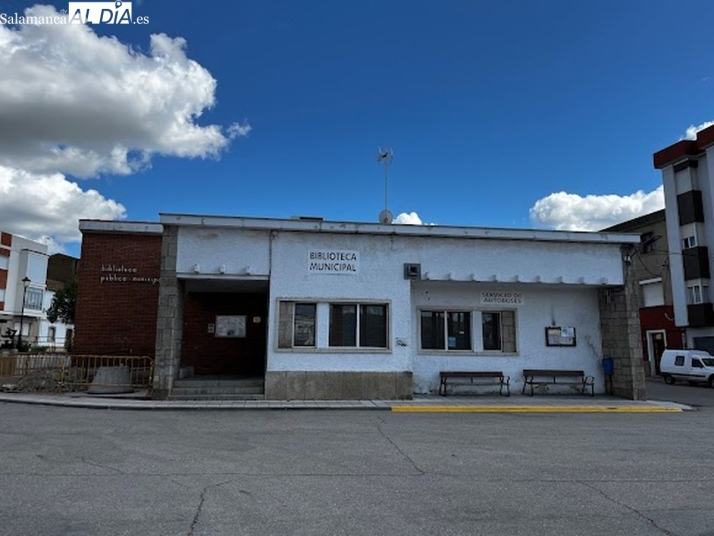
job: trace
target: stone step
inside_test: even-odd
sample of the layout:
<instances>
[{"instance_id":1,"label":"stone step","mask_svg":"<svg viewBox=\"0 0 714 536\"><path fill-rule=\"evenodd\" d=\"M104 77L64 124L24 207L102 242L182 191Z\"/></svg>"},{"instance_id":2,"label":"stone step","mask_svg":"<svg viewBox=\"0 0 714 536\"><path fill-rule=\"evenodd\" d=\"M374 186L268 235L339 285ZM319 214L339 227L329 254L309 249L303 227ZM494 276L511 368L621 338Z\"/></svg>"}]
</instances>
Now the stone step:
<instances>
[{"instance_id":1,"label":"stone step","mask_svg":"<svg viewBox=\"0 0 714 536\"><path fill-rule=\"evenodd\" d=\"M248 379L226 380L204 380L188 379L174 380L174 388L220 388L243 387L256 387L263 388L263 379L259 378L246 378Z\"/></svg>"},{"instance_id":2,"label":"stone step","mask_svg":"<svg viewBox=\"0 0 714 536\"><path fill-rule=\"evenodd\" d=\"M215 400L263 400L265 399L263 394L222 394L214 395L216 394L196 395L176 395L172 394L169 398L171 400L198 400L202 401Z\"/></svg>"},{"instance_id":3,"label":"stone step","mask_svg":"<svg viewBox=\"0 0 714 536\"><path fill-rule=\"evenodd\" d=\"M236 395L263 395L263 386L238 385L240 386L212 387L173 387L171 394L173 396L190 396L194 395L199 396Z\"/></svg>"}]
</instances>

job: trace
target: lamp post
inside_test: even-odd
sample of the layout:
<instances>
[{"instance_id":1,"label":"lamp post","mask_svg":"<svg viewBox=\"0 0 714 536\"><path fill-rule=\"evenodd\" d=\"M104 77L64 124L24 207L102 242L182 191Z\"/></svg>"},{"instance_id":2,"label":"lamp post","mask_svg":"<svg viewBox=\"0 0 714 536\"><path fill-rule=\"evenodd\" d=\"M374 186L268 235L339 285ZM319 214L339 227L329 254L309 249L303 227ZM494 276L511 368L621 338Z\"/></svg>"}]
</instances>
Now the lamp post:
<instances>
[{"instance_id":1,"label":"lamp post","mask_svg":"<svg viewBox=\"0 0 714 536\"><path fill-rule=\"evenodd\" d=\"M20 323L20 327L17 346L18 351L22 351L22 338L23 326L25 303L27 289L32 280L26 276L22 279L23 287L23 295L21 311Z\"/></svg>"}]
</instances>

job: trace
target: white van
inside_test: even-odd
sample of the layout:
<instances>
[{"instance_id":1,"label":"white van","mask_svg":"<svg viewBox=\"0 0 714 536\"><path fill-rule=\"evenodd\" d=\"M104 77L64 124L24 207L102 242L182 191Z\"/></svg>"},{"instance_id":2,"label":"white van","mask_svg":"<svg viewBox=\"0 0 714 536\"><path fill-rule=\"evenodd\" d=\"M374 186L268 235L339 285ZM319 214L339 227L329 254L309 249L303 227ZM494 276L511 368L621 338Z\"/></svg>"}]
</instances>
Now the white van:
<instances>
[{"instance_id":1,"label":"white van","mask_svg":"<svg viewBox=\"0 0 714 536\"><path fill-rule=\"evenodd\" d=\"M662 355L660 365L660 371L666 383L673 384L677 380L686 381L691 385L699 383L707 383L714 388L714 357L705 351L701 350L665 350Z\"/></svg>"}]
</instances>

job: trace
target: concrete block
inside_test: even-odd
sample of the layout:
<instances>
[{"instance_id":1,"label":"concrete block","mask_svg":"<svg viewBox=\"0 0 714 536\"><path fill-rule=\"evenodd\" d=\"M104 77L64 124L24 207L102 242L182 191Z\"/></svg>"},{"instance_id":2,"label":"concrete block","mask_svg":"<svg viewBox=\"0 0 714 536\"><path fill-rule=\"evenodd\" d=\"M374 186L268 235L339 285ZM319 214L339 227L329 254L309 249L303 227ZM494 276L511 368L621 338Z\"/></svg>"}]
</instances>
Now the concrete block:
<instances>
[{"instance_id":1,"label":"concrete block","mask_svg":"<svg viewBox=\"0 0 714 536\"><path fill-rule=\"evenodd\" d=\"M395 374L396 378L396 399L412 399L414 390L413 389L413 377L412 372L400 372Z\"/></svg>"},{"instance_id":2,"label":"concrete block","mask_svg":"<svg viewBox=\"0 0 714 536\"><path fill-rule=\"evenodd\" d=\"M392 400L396 398L397 389L396 386L396 375L393 373L380 373L377 380L378 386L378 398L385 400Z\"/></svg>"},{"instance_id":3,"label":"concrete block","mask_svg":"<svg viewBox=\"0 0 714 536\"><path fill-rule=\"evenodd\" d=\"M305 396L305 387L306 373L302 371L288 371L286 374L286 396L288 400L304 400Z\"/></svg>"},{"instance_id":4,"label":"concrete block","mask_svg":"<svg viewBox=\"0 0 714 536\"><path fill-rule=\"evenodd\" d=\"M324 399L325 372L305 372L304 391L304 400L320 400Z\"/></svg>"},{"instance_id":5,"label":"concrete block","mask_svg":"<svg viewBox=\"0 0 714 536\"><path fill-rule=\"evenodd\" d=\"M379 399L379 385L378 378L381 373L373 372L363 372L361 376L361 399L368 400Z\"/></svg>"},{"instance_id":6,"label":"concrete block","mask_svg":"<svg viewBox=\"0 0 714 536\"><path fill-rule=\"evenodd\" d=\"M323 378L323 395L325 400L337 400L342 399L342 372L325 372Z\"/></svg>"},{"instance_id":7,"label":"concrete block","mask_svg":"<svg viewBox=\"0 0 714 536\"><path fill-rule=\"evenodd\" d=\"M265 377L265 399L270 400L287 400L287 387L286 372L280 371L267 371Z\"/></svg>"},{"instance_id":8,"label":"concrete block","mask_svg":"<svg viewBox=\"0 0 714 536\"><path fill-rule=\"evenodd\" d=\"M362 399L361 393L362 387L362 372L342 372L342 398L346 400L355 400Z\"/></svg>"}]
</instances>

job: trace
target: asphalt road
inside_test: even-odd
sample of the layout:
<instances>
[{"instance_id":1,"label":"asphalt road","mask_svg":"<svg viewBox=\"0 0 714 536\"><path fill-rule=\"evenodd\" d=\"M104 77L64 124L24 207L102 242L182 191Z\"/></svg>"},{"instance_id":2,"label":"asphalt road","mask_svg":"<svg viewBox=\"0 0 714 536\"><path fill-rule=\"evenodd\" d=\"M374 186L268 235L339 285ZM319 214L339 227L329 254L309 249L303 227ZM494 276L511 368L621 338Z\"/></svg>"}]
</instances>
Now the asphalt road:
<instances>
[{"instance_id":1,"label":"asphalt road","mask_svg":"<svg viewBox=\"0 0 714 536\"><path fill-rule=\"evenodd\" d=\"M236 411L136 412L0 404L0 534L23 535L343 535L561 534L566 535L714 535L714 407L702 405L698 412L647 414L399 414L386 411Z\"/></svg>"},{"instance_id":2,"label":"asphalt road","mask_svg":"<svg viewBox=\"0 0 714 536\"><path fill-rule=\"evenodd\" d=\"M657 381L647 381L647 391L648 399L653 400L662 400L676 402L698 408L714 408L714 389L704 384L701 385L691 386L684 382L678 382L673 385L667 385L660 378Z\"/></svg>"}]
</instances>

